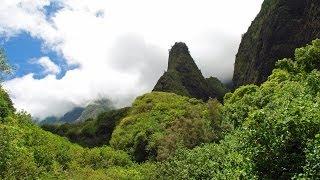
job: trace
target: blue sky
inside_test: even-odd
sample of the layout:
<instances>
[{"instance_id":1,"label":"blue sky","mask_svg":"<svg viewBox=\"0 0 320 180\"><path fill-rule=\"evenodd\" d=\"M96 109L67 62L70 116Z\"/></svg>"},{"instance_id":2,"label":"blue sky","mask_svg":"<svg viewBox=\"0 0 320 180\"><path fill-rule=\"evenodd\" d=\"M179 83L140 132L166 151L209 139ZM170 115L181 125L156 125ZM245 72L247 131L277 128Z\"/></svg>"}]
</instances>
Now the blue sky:
<instances>
[{"instance_id":1,"label":"blue sky","mask_svg":"<svg viewBox=\"0 0 320 180\"><path fill-rule=\"evenodd\" d=\"M8 80L18 77L22 77L28 74L33 73L35 79L40 79L44 78L47 74L43 73L44 69L40 64L35 63L36 60L42 57L49 57L52 62L56 64L61 70L57 75L57 79L61 79L65 75L66 71L77 67L75 66L68 67L64 58L60 55L55 52L44 46L44 41L38 38L30 36L30 33L22 31L12 37L6 38L8 37L0 36L0 40L1 46L4 49L9 62L13 66L15 70L13 75L5 78ZM62 8L59 3L55 2L49 5L44 7L44 13L48 21L53 14Z\"/></svg>"},{"instance_id":2,"label":"blue sky","mask_svg":"<svg viewBox=\"0 0 320 180\"><path fill-rule=\"evenodd\" d=\"M62 71L56 77L61 78L65 73L67 69L67 66L64 59L56 53L50 50L43 47L43 41L37 38L34 38L27 33L21 33L18 35L7 40L2 37L1 42L3 43L3 47L5 51L10 64L11 64L15 67L14 76L10 78L21 77L25 75L33 72L36 79L40 79L46 76L46 74L43 74L43 69L40 65L32 62L44 56L49 57L54 63L60 67Z\"/></svg>"},{"instance_id":3,"label":"blue sky","mask_svg":"<svg viewBox=\"0 0 320 180\"><path fill-rule=\"evenodd\" d=\"M54 1L49 4L51 5L45 6L44 5L45 16L46 14L47 18L49 18L53 16L54 14L55 13L64 7L60 4L61 3L55 2Z\"/></svg>"}]
</instances>

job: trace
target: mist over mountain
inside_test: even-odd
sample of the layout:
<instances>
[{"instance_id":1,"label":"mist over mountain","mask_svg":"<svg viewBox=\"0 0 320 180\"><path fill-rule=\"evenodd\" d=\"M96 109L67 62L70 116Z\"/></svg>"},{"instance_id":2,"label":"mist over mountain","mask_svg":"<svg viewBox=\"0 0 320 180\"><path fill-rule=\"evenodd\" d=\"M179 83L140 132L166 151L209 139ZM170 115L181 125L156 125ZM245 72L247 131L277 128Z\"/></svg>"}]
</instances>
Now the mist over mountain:
<instances>
[{"instance_id":1,"label":"mist over mountain","mask_svg":"<svg viewBox=\"0 0 320 180\"><path fill-rule=\"evenodd\" d=\"M45 119L35 119L41 124L57 124L72 123L76 121L81 115L85 108L79 107L75 107L70 111L65 114L61 117L60 118L55 116L46 117Z\"/></svg>"},{"instance_id":2,"label":"mist over mountain","mask_svg":"<svg viewBox=\"0 0 320 180\"><path fill-rule=\"evenodd\" d=\"M81 114L76 120L78 122L82 122L88 119L93 119L97 118L97 116L101 113L109 111L116 108L112 105L114 104L108 99L104 98L103 99L99 99L92 102L87 105L84 109Z\"/></svg>"},{"instance_id":3,"label":"mist over mountain","mask_svg":"<svg viewBox=\"0 0 320 180\"><path fill-rule=\"evenodd\" d=\"M74 108L70 111L66 113L61 117L51 116L44 119L38 119L39 123L42 124L55 124L74 123L83 122L89 119L95 119L100 113L109 111L115 108L110 100L106 98L103 98L90 102L87 106L83 107L76 107Z\"/></svg>"}]
</instances>

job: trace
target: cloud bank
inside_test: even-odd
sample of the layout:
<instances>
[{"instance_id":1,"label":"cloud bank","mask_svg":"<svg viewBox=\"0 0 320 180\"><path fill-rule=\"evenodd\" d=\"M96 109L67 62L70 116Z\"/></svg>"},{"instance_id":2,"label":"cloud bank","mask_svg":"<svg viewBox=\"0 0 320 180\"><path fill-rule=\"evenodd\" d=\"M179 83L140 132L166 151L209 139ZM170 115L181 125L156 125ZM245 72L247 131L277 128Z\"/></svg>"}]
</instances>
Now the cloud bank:
<instances>
[{"instance_id":1,"label":"cloud bank","mask_svg":"<svg viewBox=\"0 0 320 180\"><path fill-rule=\"evenodd\" d=\"M39 1L29 0L2 0L0 8L0 34L8 38L27 32L32 36L43 40L43 47L55 52L63 57L69 66L75 65L79 68L69 70L62 78L57 79L56 75L61 69L48 58L43 56L38 61L47 75L41 79L37 79L31 74L5 82L4 86L9 92L17 108L26 110L36 117L41 118L52 115L60 116L75 106L84 105L89 101L98 97L108 97L119 106L128 105L135 96L150 91L167 66L168 49L177 41L186 42L195 60L205 76L216 76L222 80L229 80L232 76L234 59L241 37L248 27L260 8L262 0L247 0L241 1L227 0L223 1L211 0L164 0L160 1L140 0L135 1L127 0L43 0Z\"/></svg>"}]
</instances>

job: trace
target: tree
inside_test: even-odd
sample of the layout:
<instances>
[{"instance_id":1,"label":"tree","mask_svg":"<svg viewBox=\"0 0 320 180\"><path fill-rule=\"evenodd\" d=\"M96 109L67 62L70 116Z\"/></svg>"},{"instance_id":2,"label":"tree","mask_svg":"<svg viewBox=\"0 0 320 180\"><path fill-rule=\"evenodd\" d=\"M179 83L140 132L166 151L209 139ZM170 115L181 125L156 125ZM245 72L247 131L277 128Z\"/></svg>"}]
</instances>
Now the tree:
<instances>
[{"instance_id":1,"label":"tree","mask_svg":"<svg viewBox=\"0 0 320 180\"><path fill-rule=\"evenodd\" d=\"M8 64L7 58L3 49L0 49L0 80L2 80L4 75L12 73L12 68L9 63Z\"/></svg>"}]
</instances>

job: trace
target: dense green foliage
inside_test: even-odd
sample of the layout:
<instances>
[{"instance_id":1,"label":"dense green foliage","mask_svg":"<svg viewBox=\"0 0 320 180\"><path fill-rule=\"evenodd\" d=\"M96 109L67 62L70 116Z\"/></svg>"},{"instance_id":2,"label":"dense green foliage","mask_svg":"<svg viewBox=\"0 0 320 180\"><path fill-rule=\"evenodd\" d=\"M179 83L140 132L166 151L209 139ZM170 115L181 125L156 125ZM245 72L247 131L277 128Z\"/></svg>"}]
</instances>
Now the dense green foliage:
<instances>
[{"instance_id":1,"label":"dense green foliage","mask_svg":"<svg viewBox=\"0 0 320 180\"><path fill-rule=\"evenodd\" d=\"M99 148L94 148L90 149L81 147L70 143L65 138L59 137L48 132L42 130L31 122L31 117L23 113L19 113L4 118L0 126L0 179L13 179L17 178L30 179L81 179L124 179L130 177L135 177L135 179L144 179L142 173L153 167L152 165L144 165L144 169L139 170L140 166L134 165L129 156L124 151L118 151L106 146Z\"/></svg>"},{"instance_id":2,"label":"dense green foliage","mask_svg":"<svg viewBox=\"0 0 320 180\"><path fill-rule=\"evenodd\" d=\"M312 179L319 179L320 175L320 134L316 135L316 138L308 143L308 146L305 152L306 154L306 163L304 167L303 166L304 172L304 173L298 175L297 178Z\"/></svg>"},{"instance_id":3,"label":"dense green foliage","mask_svg":"<svg viewBox=\"0 0 320 180\"><path fill-rule=\"evenodd\" d=\"M295 59L285 59L278 62L277 67L267 81L259 87L251 85L242 87L238 89L232 94L225 95L225 115L226 121L232 122L236 128L240 128L243 131L245 151L254 164L254 169L260 177L267 178L289 178L303 171L302 167L306 162L306 157L305 150L309 140L314 139L316 134L320 132L320 116L319 105L320 101L319 97L320 73L317 69L320 62L320 40L317 40L311 45L296 50Z\"/></svg>"},{"instance_id":4,"label":"dense green foliage","mask_svg":"<svg viewBox=\"0 0 320 180\"><path fill-rule=\"evenodd\" d=\"M253 179L257 177L251 172L252 168L252 165L241 152L239 146L239 138L238 134L234 134L226 137L220 144L211 143L201 147L197 147L191 150L183 149L178 150L175 156L164 162L158 166L159 168L158 175L171 179L175 179L177 176L180 179L244 179Z\"/></svg>"},{"instance_id":5,"label":"dense green foliage","mask_svg":"<svg viewBox=\"0 0 320 180\"><path fill-rule=\"evenodd\" d=\"M111 138L112 133L116 126L120 121L123 118L127 115L129 108L121 108L123 109L109 111L99 114L96 119L88 119L88 121L71 124L67 123L62 125L56 124L52 125L48 124L42 126L43 129L59 135L67 137L71 141L87 147L93 147L105 145L108 145Z\"/></svg>"},{"instance_id":6,"label":"dense green foliage","mask_svg":"<svg viewBox=\"0 0 320 180\"><path fill-rule=\"evenodd\" d=\"M14 114L13 113L15 110L13 106L13 104L9 96L6 91L1 88L1 84L0 87L0 123L3 119L4 118L10 114Z\"/></svg>"},{"instance_id":7,"label":"dense green foliage","mask_svg":"<svg viewBox=\"0 0 320 180\"><path fill-rule=\"evenodd\" d=\"M320 178L319 169L319 159L320 155L319 146L320 119L319 102L319 92L320 72L318 71L320 59L320 40L315 40L313 44L296 50L296 54L294 59L286 59L282 60L277 63L277 68L265 83L260 86L250 85L241 87L233 93L230 93L225 96L225 103L221 112L224 121L231 123L235 129L218 144L210 144L190 150L178 150L175 155L159 165L160 174L172 178L179 177L189 179L276 179L304 178L315 179Z\"/></svg>"},{"instance_id":8,"label":"dense green foliage","mask_svg":"<svg viewBox=\"0 0 320 180\"><path fill-rule=\"evenodd\" d=\"M213 127L214 123L211 118L207 104L197 99L185 97L170 93L154 92L137 98L132 107L128 116L123 119L114 131L110 142L111 146L117 149L125 150L129 153L134 156L137 161L141 162L151 158L152 159L157 158L158 160L162 160L173 154L178 147L185 147L192 148L202 143L215 141L219 139L220 129L216 131Z\"/></svg>"}]
</instances>

